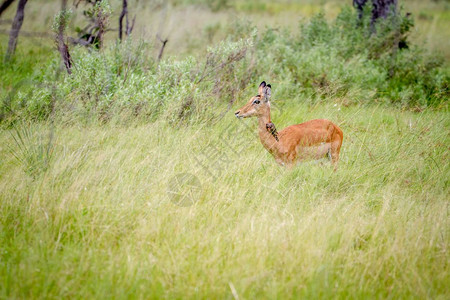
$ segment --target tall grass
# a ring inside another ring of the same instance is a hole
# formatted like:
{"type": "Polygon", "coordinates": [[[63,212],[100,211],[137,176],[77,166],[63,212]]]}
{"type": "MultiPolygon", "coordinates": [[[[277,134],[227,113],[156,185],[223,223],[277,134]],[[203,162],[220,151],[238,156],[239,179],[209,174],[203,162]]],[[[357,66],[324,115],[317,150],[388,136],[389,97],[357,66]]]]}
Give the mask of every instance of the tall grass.
{"type": "MultiPolygon", "coordinates": [[[[47,171],[34,179],[27,177],[5,147],[1,148],[0,184],[1,194],[0,276],[1,298],[27,298],[31,297],[122,298],[227,298],[237,295],[241,298],[269,297],[274,298],[362,298],[448,298],[449,185],[448,142],[449,114],[430,112],[418,114],[377,107],[370,108],[323,106],[312,108],[296,104],[272,116],[279,127],[317,117],[326,117],[336,121],[344,129],[345,137],[342,158],[337,172],[333,172],[328,162],[301,164],[291,170],[279,167],[254,136],[255,120],[243,120],[249,129],[241,130],[243,125],[230,114],[215,125],[193,125],[189,127],[174,128],[165,122],[134,126],[59,127],[56,131],[57,141],[53,158],[47,171]],[[201,187],[193,191],[186,185],[176,192],[194,195],[195,203],[189,206],[177,205],[170,195],[174,177],[186,172],[197,178],[201,187]],[[220,158],[206,154],[208,145],[217,146],[220,158]]],[[[8,132],[1,132],[1,140],[11,143],[12,139],[8,132]]]]}
{"type": "Polygon", "coordinates": [[[36,133],[36,125],[23,123],[21,124],[16,124],[13,128],[11,135],[13,142],[9,146],[10,152],[16,159],[19,165],[23,166],[25,172],[33,178],[44,172],[48,169],[54,149],[53,130],[52,128],[44,137],[40,132],[36,133]]]}

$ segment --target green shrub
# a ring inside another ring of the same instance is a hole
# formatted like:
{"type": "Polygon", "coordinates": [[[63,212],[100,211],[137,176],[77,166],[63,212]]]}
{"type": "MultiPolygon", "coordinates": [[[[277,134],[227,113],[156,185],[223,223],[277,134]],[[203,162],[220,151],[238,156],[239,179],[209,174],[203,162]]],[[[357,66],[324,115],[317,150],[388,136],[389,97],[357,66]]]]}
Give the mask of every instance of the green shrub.
{"type": "Polygon", "coordinates": [[[46,119],[54,109],[56,117],[67,116],[72,119],[82,120],[97,119],[101,121],[108,121],[115,118],[141,117],[151,121],[163,117],[170,122],[189,119],[210,120],[217,116],[217,110],[225,110],[236,98],[239,91],[245,87],[251,78],[253,65],[249,63],[248,52],[253,46],[251,38],[245,40],[241,39],[236,42],[224,41],[209,49],[204,60],[191,57],[181,60],[169,58],[157,64],[148,53],[152,46],[144,42],[134,45],[130,42],[115,44],[101,51],[91,50],[80,47],[72,49],[72,56],[74,63],[71,76],[60,69],[58,56],[53,57],[47,68],[33,75],[33,79],[3,100],[4,121],[8,110],[12,119],[23,118],[46,119]]]}
{"type": "MultiPolygon", "coordinates": [[[[158,63],[151,56],[152,45],[142,42],[134,43],[130,41],[109,45],[100,50],[77,47],[70,49],[74,64],[71,77],[60,68],[60,59],[56,50],[49,58],[45,68],[35,70],[31,78],[24,79],[26,83],[4,97],[0,108],[2,121],[13,122],[19,118],[46,119],[54,112],[54,116],[67,116],[71,119],[109,121],[113,119],[126,120],[137,117],[152,121],[162,117],[171,122],[192,122],[216,119],[218,115],[230,109],[236,99],[248,97],[247,88],[255,86],[260,80],[269,80],[274,83],[274,99],[296,99],[302,101],[338,101],[347,105],[380,102],[410,109],[423,109],[429,107],[448,108],[450,76],[442,58],[425,53],[420,47],[408,44],[407,37],[413,25],[411,17],[400,14],[379,21],[372,27],[370,20],[370,11],[366,10],[360,20],[354,8],[346,6],[333,22],[327,22],[323,14],[316,15],[307,24],[303,24],[299,34],[294,34],[286,29],[268,28],[258,35],[255,27],[247,22],[237,23],[226,28],[229,38],[208,49],[202,58],[191,56],[181,60],[170,57],[158,63]]],[[[14,72],[13,64],[1,67],[8,72],[14,72]]]]}
{"type": "Polygon", "coordinates": [[[380,101],[406,107],[434,107],[445,104],[449,96],[449,86],[450,78],[443,68],[443,59],[426,54],[420,47],[408,45],[407,37],[413,25],[411,17],[399,14],[377,22],[375,26],[370,25],[370,11],[366,10],[360,21],[355,10],[349,7],[343,9],[334,22],[328,23],[322,13],[313,17],[310,22],[301,26],[301,34],[296,36],[290,33],[276,34],[271,29],[265,32],[258,47],[260,60],[270,61],[271,71],[283,81],[287,78],[296,86],[291,89],[304,92],[309,99],[346,98],[346,103],[369,103],[375,101],[380,101]]]}

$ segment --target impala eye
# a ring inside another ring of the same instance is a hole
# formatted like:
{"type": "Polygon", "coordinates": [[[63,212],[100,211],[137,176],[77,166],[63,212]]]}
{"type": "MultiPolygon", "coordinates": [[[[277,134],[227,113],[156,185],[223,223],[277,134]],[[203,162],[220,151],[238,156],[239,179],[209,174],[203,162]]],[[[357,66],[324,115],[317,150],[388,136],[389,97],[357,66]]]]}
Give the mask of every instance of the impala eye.
{"type": "Polygon", "coordinates": [[[260,100],[257,100],[257,99],[253,101],[253,104],[259,104],[260,102],[260,100]]]}

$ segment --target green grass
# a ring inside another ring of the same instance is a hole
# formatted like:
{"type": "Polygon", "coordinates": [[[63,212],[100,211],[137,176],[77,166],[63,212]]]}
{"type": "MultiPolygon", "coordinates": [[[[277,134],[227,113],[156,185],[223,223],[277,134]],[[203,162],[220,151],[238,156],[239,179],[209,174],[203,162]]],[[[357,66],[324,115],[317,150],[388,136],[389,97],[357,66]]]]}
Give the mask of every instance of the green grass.
{"type": "MultiPolygon", "coordinates": [[[[280,168],[255,137],[255,120],[243,120],[251,129],[242,131],[242,124],[229,113],[215,125],[174,128],[163,121],[131,126],[56,126],[54,150],[49,168],[34,179],[28,176],[6,146],[14,148],[13,131],[2,131],[0,177],[1,202],[0,268],[0,298],[56,298],[65,297],[88,298],[232,298],[233,292],[241,298],[347,298],[421,298],[446,299],[449,295],[448,245],[449,231],[448,197],[450,173],[448,151],[449,113],[435,112],[413,113],[378,107],[342,107],[330,105],[311,107],[295,103],[274,114],[273,119],[280,129],[287,125],[318,117],[326,117],[338,123],[344,131],[344,142],[339,170],[334,173],[328,162],[308,162],[291,169],[280,168]],[[197,177],[202,187],[191,196],[196,200],[194,205],[183,207],[173,203],[168,192],[173,176],[186,172],[197,177]],[[207,158],[208,145],[215,145],[221,159],[207,158]],[[198,160],[208,167],[203,169],[198,160]]],[[[35,127],[35,134],[47,136],[51,126],[43,124],[35,127]]]]}

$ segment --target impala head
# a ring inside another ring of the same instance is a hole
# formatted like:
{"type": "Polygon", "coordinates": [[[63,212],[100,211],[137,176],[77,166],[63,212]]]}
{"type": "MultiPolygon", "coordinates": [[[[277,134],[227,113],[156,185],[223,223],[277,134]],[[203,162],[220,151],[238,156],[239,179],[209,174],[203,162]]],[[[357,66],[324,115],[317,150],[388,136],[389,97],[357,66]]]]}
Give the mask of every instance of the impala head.
{"type": "Polygon", "coordinates": [[[239,118],[243,118],[255,116],[259,116],[267,114],[270,110],[270,103],[271,89],[271,85],[263,81],[259,86],[258,91],[258,95],[251,97],[248,103],[241,108],[235,112],[235,116],[239,118]]]}

